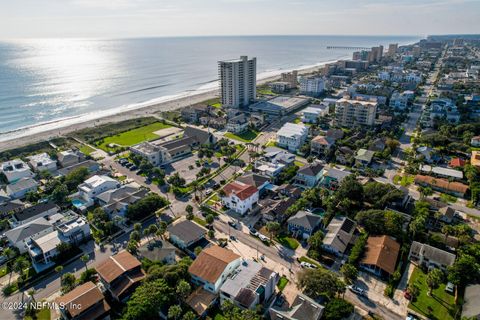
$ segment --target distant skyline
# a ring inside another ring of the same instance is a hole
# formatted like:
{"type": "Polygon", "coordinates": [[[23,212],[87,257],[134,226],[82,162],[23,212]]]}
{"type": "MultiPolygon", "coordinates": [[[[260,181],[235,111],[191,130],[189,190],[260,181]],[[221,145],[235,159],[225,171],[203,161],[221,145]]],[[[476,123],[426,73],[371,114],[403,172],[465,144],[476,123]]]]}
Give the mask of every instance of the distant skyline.
{"type": "Polygon", "coordinates": [[[480,0],[474,0],[339,0],[16,0],[0,2],[0,39],[19,38],[71,37],[127,38],[136,37],[181,36],[236,35],[416,35],[424,36],[432,34],[480,34],[480,0]]]}

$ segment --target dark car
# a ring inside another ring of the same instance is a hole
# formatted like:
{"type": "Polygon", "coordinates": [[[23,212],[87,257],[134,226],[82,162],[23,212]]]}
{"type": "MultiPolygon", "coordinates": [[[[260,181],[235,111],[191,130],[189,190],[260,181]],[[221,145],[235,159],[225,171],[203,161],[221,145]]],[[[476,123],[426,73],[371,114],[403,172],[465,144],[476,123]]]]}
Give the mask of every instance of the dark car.
{"type": "Polygon", "coordinates": [[[236,229],[237,225],[236,223],[232,221],[228,221],[229,226],[235,229],[236,229]]]}
{"type": "Polygon", "coordinates": [[[137,166],[135,165],[133,165],[129,167],[130,172],[131,171],[133,171],[137,170],[137,166]]]}

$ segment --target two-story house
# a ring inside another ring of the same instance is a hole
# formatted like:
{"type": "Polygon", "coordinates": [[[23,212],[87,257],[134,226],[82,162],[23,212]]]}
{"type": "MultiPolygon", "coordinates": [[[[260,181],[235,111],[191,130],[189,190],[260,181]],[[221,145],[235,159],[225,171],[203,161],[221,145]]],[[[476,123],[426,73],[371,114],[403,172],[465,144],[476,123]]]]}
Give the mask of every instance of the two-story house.
{"type": "Polygon", "coordinates": [[[277,133],[277,145],[280,147],[285,148],[293,152],[297,152],[300,148],[305,142],[308,135],[308,128],[302,124],[286,123],[277,133]]]}
{"type": "Polygon", "coordinates": [[[301,210],[287,220],[288,224],[288,231],[295,237],[300,237],[306,239],[310,237],[315,231],[317,229],[321,226],[322,220],[321,216],[305,211],[301,210]]]}
{"type": "Polygon", "coordinates": [[[205,290],[216,294],[222,285],[227,279],[229,275],[233,273],[241,264],[241,257],[238,255],[227,249],[222,248],[216,245],[213,245],[202,250],[198,256],[190,266],[188,270],[192,278],[192,282],[200,286],[205,290]]]}
{"type": "Polygon", "coordinates": [[[89,281],[76,287],[71,291],[62,296],[58,297],[55,301],[58,306],[62,306],[58,310],[60,314],[60,318],[63,320],[80,320],[84,319],[95,320],[99,320],[110,319],[110,305],[105,301],[104,296],[98,287],[93,282],[89,281]]]}
{"type": "Polygon", "coordinates": [[[419,266],[424,266],[428,268],[439,268],[445,270],[455,262],[456,258],[455,254],[446,251],[426,244],[415,241],[413,242],[410,249],[409,258],[411,262],[419,266]]]}
{"type": "Polygon", "coordinates": [[[227,130],[227,131],[238,134],[243,132],[247,130],[248,129],[249,123],[248,118],[243,114],[241,114],[236,116],[229,119],[226,126],[227,130]]]}
{"type": "Polygon", "coordinates": [[[238,181],[234,181],[224,186],[223,191],[224,195],[221,196],[222,204],[228,208],[233,210],[238,213],[243,215],[251,211],[258,202],[259,198],[259,193],[257,187],[252,186],[238,181]]]}
{"type": "Polygon", "coordinates": [[[298,170],[294,180],[294,185],[303,188],[312,188],[316,186],[320,179],[322,175],[321,175],[323,167],[324,167],[322,163],[317,161],[310,164],[305,165],[298,170]]]}
{"type": "Polygon", "coordinates": [[[110,257],[96,267],[100,280],[106,289],[111,295],[115,299],[121,302],[126,302],[135,289],[145,277],[145,274],[141,268],[141,262],[127,251],[122,251],[117,254],[110,257]]]}

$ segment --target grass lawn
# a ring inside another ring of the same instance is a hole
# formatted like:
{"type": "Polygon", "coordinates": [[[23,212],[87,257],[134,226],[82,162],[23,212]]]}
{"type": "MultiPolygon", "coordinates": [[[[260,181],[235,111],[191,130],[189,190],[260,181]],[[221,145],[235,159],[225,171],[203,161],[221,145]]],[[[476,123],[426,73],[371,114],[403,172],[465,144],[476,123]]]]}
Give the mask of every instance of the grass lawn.
{"type": "Polygon", "coordinates": [[[286,236],[279,236],[275,238],[276,240],[277,241],[284,246],[293,250],[296,250],[300,244],[299,243],[296,239],[286,236]]]}
{"type": "Polygon", "coordinates": [[[408,175],[403,176],[397,175],[395,175],[393,179],[393,182],[398,185],[399,184],[402,186],[406,187],[414,183],[414,176],[408,175]]]}
{"type": "Polygon", "coordinates": [[[91,153],[95,151],[96,150],[90,147],[91,146],[84,145],[82,144],[79,148],[80,151],[86,155],[90,155],[91,153]]]}
{"type": "Polygon", "coordinates": [[[34,320],[32,319],[41,320],[50,320],[51,318],[51,313],[50,309],[46,308],[45,309],[41,309],[36,312],[36,317],[34,318],[27,316],[24,317],[24,320],[34,320]]]}
{"type": "Polygon", "coordinates": [[[450,203],[455,203],[457,200],[457,198],[453,196],[446,194],[442,194],[441,193],[440,198],[443,202],[450,203]]]}
{"type": "Polygon", "coordinates": [[[295,160],[294,163],[294,165],[298,166],[300,168],[304,166],[305,166],[305,164],[297,160],[295,160]]]}
{"type": "Polygon", "coordinates": [[[0,270],[0,278],[6,275],[8,272],[6,265],[5,265],[1,267],[0,270]]]}
{"type": "Polygon", "coordinates": [[[239,134],[235,134],[231,132],[229,132],[225,133],[225,136],[232,139],[243,142],[250,142],[256,138],[258,134],[258,132],[252,130],[248,130],[244,132],[239,134]]]}
{"type": "Polygon", "coordinates": [[[274,140],[270,140],[266,145],[266,147],[274,147],[276,146],[276,142],[274,140]]]}
{"type": "Polygon", "coordinates": [[[278,284],[277,282],[277,286],[279,290],[279,291],[283,291],[284,287],[285,288],[289,281],[286,277],[282,276],[279,280],[278,284]]]}
{"type": "Polygon", "coordinates": [[[204,227],[208,224],[207,223],[204,219],[202,219],[196,216],[194,216],[193,221],[200,225],[204,227]]]}
{"type": "Polygon", "coordinates": [[[301,262],[305,262],[310,263],[317,266],[317,267],[321,268],[323,266],[320,263],[308,257],[304,256],[300,257],[299,260],[301,262]]]}
{"type": "Polygon", "coordinates": [[[217,108],[221,108],[222,104],[221,106],[221,103],[215,103],[211,105],[212,107],[217,108]]]}
{"type": "Polygon", "coordinates": [[[300,118],[296,118],[293,122],[293,123],[297,124],[301,123],[301,119],[300,118]]]}
{"type": "Polygon", "coordinates": [[[105,151],[114,151],[114,149],[108,147],[109,144],[114,144],[126,147],[134,145],[147,140],[152,140],[159,137],[153,132],[163,129],[171,127],[170,125],[159,122],[156,122],[149,125],[133,129],[116,135],[104,138],[97,146],[105,151]]]}
{"type": "Polygon", "coordinates": [[[428,291],[428,287],[426,283],[426,279],[427,275],[419,268],[415,268],[410,279],[410,283],[414,283],[420,289],[420,293],[415,302],[409,302],[408,308],[424,315],[431,319],[445,320],[452,319],[455,313],[454,296],[444,291],[446,284],[441,284],[438,288],[434,290],[431,296],[427,295],[428,291]]]}

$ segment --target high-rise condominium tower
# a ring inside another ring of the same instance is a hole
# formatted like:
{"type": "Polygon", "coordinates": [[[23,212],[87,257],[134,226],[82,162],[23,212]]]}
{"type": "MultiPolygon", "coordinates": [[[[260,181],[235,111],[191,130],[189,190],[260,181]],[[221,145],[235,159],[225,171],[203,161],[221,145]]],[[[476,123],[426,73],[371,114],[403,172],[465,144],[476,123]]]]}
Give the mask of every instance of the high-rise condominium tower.
{"type": "Polygon", "coordinates": [[[237,108],[245,107],[255,101],[256,95],[256,58],[254,57],[250,59],[246,56],[241,56],[239,59],[219,61],[218,63],[220,86],[220,90],[221,102],[224,107],[237,108]]]}

